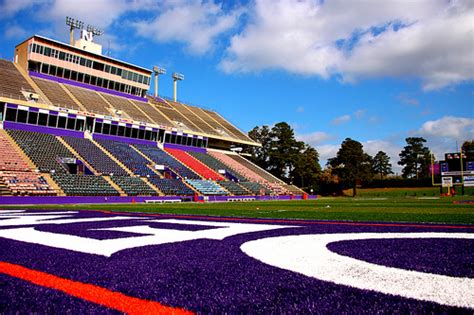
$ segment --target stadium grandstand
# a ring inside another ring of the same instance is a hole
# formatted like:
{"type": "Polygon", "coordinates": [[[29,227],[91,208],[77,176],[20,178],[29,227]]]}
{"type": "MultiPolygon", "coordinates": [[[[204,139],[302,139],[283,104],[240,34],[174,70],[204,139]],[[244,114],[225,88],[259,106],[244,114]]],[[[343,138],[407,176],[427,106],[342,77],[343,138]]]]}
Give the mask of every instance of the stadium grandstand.
{"type": "Polygon", "coordinates": [[[66,44],[37,34],[16,45],[13,61],[0,60],[0,203],[20,203],[22,198],[29,197],[90,202],[115,201],[129,202],[133,198],[144,197],[140,200],[166,200],[172,197],[184,200],[227,200],[238,197],[273,198],[307,198],[303,191],[292,185],[288,185],[237,153],[232,151],[231,147],[260,145],[217,112],[159,96],[157,91],[148,95],[153,74],[158,75],[156,71],[106,56],[102,52],[102,47],[93,41],[94,34],[82,29],[81,38],[76,40],[72,29],[71,42],[66,44]]]}

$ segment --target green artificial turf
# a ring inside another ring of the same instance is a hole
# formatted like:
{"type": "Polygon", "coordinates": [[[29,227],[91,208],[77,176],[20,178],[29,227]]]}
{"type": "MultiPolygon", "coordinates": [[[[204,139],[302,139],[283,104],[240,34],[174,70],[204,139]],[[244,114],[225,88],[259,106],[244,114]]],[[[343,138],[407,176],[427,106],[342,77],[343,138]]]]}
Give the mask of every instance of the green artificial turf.
{"type": "Polygon", "coordinates": [[[67,209],[102,210],[172,214],[185,214],[215,216],[264,218],[275,218],[298,219],[359,221],[394,222],[426,222],[441,223],[474,224],[474,204],[456,203],[465,200],[467,197],[443,197],[439,199],[424,199],[429,197],[414,198],[410,197],[366,198],[320,198],[316,200],[240,202],[214,203],[146,204],[67,205],[43,206],[2,206],[2,208],[13,209],[17,208],[26,209],[67,209]]]}

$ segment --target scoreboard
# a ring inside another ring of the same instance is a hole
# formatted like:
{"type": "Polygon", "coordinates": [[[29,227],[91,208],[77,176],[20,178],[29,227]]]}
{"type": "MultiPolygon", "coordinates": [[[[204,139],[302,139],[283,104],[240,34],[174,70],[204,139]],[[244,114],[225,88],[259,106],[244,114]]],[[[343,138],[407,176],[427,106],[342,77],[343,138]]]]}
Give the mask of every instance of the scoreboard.
{"type": "Polygon", "coordinates": [[[466,186],[474,186],[474,161],[467,159],[464,153],[457,152],[455,153],[445,153],[445,161],[440,161],[440,167],[442,179],[449,177],[452,177],[452,181],[454,185],[459,185],[463,183],[466,186]]]}

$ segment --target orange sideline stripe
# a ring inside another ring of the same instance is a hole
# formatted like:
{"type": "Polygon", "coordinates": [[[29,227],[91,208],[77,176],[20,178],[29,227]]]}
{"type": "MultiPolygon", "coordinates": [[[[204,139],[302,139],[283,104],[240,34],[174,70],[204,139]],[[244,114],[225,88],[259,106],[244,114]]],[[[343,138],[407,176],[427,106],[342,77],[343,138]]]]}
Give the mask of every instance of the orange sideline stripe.
{"type": "Polygon", "coordinates": [[[157,302],[144,300],[132,297],[91,284],[87,284],[58,277],[50,274],[34,270],[18,265],[5,262],[0,262],[0,273],[4,274],[30,282],[37,285],[57,290],[73,296],[123,312],[130,314],[192,314],[192,312],[177,308],[165,306],[157,302]]]}

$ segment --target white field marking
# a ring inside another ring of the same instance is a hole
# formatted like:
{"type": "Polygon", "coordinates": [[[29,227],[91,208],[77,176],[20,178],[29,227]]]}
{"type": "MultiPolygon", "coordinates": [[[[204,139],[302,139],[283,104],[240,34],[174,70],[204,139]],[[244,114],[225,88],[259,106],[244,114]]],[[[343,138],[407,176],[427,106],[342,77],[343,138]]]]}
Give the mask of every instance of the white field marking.
{"type": "Polygon", "coordinates": [[[474,279],[470,278],[454,277],[383,266],[340,255],[330,251],[327,247],[328,243],[350,240],[379,239],[445,238],[452,239],[474,239],[474,234],[464,233],[433,233],[366,233],[301,235],[274,237],[247,242],[241,246],[241,250],[248,255],[267,264],[333,283],[389,294],[452,306],[474,308],[474,279]]]}
{"type": "Polygon", "coordinates": [[[76,214],[79,212],[44,212],[42,213],[0,213],[0,218],[3,218],[0,221],[0,227],[5,227],[27,225],[55,224],[79,223],[109,221],[122,220],[138,219],[143,220],[143,217],[135,217],[117,216],[111,217],[89,218],[73,218],[74,214],[76,214]]]}
{"type": "MultiPolygon", "coordinates": [[[[107,239],[101,240],[90,238],[49,232],[39,231],[34,228],[21,228],[0,230],[0,237],[31,243],[85,253],[109,256],[121,250],[151,245],[156,245],[201,239],[210,239],[221,240],[227,237],[240,234],[292,227],[294,226],[254,224],[201,221],[168,219],[162,220],[142,220],[146,223],[168,223],[190,225],[210,226],[210,229],[198,231],[186,231],[170,229],[156,229],[145,225],[98,229],[93,230],[110,231],[122,231],[126,232],[137,233],[137,235],[115,239],[107,239]]],[[[132,216],[127,218],[135,219],[132,216]]]]}

